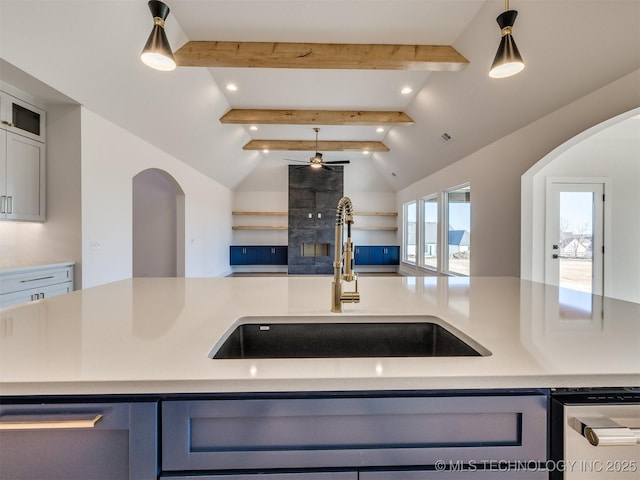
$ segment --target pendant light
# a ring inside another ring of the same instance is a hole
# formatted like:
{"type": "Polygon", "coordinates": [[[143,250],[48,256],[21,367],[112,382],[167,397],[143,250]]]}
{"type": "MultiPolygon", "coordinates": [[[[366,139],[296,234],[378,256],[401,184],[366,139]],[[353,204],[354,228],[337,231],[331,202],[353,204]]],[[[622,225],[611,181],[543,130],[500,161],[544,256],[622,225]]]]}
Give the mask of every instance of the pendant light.
{"type": "Polygon", "coordinates": [[[499,15],[496,20],[500,27],[502,36],[499,47],[488,75],[493,78],[504,78],[512,76],[522,71],[526,67],[512,36],[512,28],[515,22],[517,15],[517,11],[513,10],[509,10],[509,0],[505,0],[505,12],[499,15]]]}
{"type": "Polygon", "coordinates": [[[154,25],[151,33],[147,41],[140,57],[143,63],[152,68],[163,71],[170,71],[176,69],[176,64],[168,41],[164,30],[165,21],[170,12],[169,7],[161,1],[151,0],[148,5],[153,17],[154,25]]]}

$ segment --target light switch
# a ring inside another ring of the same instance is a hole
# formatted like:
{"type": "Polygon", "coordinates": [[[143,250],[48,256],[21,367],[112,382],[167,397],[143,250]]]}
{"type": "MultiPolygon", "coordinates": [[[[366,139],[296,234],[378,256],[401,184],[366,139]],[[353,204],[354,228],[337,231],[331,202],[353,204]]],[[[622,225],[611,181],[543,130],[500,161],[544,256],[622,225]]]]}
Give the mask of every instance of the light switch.
{"type": "Polygon", "coordinates": [[[312,218],[312,213],[309,213],[308,216],[308,218],[312,218]]]}
{"type": "Polygon", "coordinates": [[[317,214],[317,218],[322,218],[322,214],[320,212],[317,214]]]}

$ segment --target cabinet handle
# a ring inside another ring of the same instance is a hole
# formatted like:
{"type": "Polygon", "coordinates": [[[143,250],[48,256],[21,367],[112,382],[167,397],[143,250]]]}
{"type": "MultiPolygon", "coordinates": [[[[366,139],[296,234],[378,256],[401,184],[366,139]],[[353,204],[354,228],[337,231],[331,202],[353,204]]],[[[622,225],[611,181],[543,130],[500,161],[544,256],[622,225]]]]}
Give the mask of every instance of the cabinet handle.
{"type": "Polygon", "coordinates": [[[640,428],[625,427],[606,417],[593,417],[589,418],[572,418],[570,421],[571,426],[589,441],[592,446],[627,446],[640,444],[640,428]]]}
{"type": "Polygon", "coordinates": [[[6,210],[6,199],[7,199],[6,195],[2,195],[1,197],[0,195],[0,213],[7,213],[6,210]]]}
{"type": "Polygon", "coordinates": [[[10,127],[13,127],[16,126],[12,123],[8,121],[4,120],[3,119],[2,124],[6,125],[10,127]]]}
{"type": "Polygon", "coordinates": [[[73,414],[62,413],[60,414],[13,414],[0,415],[0,430],[26,430],[49,429],[68,429],[93,428],[103,418],[102,414],[91,413],[73,414]]]}
{"type": "Polygon", "coordinates": [[[21,280],[20,283],[25,283],[29,282],[45,280],[49,279],[53,279],[55,277],[52,275],[48,276],[36,278],[23,280],[21,280]]]}
{"type": "Polygon", "coordinates": [[[13,207],[13,203],[12,196],[7,196],[7,209],[6,213],[8,214],[12,214],[13,207]]]}

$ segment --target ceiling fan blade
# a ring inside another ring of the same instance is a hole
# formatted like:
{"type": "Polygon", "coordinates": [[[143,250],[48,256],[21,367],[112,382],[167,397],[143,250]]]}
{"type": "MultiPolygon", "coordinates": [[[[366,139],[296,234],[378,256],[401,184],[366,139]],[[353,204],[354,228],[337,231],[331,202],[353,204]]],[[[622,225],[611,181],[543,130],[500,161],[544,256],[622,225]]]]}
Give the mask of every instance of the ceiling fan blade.
{"type": "Polygon", "coordinates": [[[340,160],[336,161],[325,161],[322,163],[327,164],[350,164],[350,160],[340,160]]]}

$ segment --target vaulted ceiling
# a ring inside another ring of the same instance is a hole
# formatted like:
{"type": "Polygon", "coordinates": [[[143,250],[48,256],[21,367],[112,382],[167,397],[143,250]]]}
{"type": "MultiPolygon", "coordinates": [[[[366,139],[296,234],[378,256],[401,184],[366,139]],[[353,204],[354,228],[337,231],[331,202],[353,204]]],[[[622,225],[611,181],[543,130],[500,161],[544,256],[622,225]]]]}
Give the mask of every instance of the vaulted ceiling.
{"type": "Polygon", "coordinates": [[[271,149],[269,153],[243,148],[252,141],[314,140],[313,127],[320,127],[319,138],[324,141],[382,142],[389,150],[364,154],[359,151],[323,152],[325,159],[350,159],[354,171],[370,173],[361,178],[377,190],[399,190],[600,87],[640,67],[640,0],[511,0],[510,7],[520,12],[512,32],[527,65],[521,74],[507,79],[490,79],[487,74],[501,35],[495,19],[505,8],[503,0],[168,0],[171,12],[165,28],[174,52],[190,41],[325,43],[421,45],[450,45],[470,63],[458,71],[207,67],[181,66],[171,73],[152,71],[137,60],[153,22],[145,0],[113,0],[104,2],[0,0],[0,56],[10,64],[15,64],[80,103],[138,135],[231,189],[252,189],[287,170],[285,158],[308,160],[309,151],[271,149]],[[311,122],[307,125],[257,124],[253,131],[248,124],[224,123],[219,119],[232,109],[388,111],[406,113],[414,123],[387,127],[380,133],[375,125],[333,125],[311,122]],[[2,46],[22,34],[15,24],[37,29],[43,36],[42,57],[18,59],[16,50],[2,46]],[[238,87],[234,92],[225,88],[230,82],[238,87]],[[400,93],[404,86],[413,88],[410,94],[400,93]]]}

